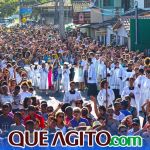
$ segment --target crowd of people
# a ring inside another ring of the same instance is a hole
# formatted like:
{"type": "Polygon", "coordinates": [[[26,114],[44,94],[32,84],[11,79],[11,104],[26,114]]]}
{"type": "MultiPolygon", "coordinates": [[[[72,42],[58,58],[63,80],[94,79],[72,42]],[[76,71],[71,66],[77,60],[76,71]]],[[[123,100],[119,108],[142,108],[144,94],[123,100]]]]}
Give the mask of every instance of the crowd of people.
{"type": "Polygon", "coordinates": [[[77,29],[67,34],[66,39],[61,39],[58,31],[52,26],[37,26],[24,28],[15,27],[11,29],[1,28],[0,31],[0,109],[0,137],[6,138],[9,132],[15,130],[23,131],[28,130],[32,133],[36,130],[48,130],[50,134],[61,130],[64,134],[71,130],[83,131],[92,130],[100,131],[101,130],[107,130],[113,135],[139,135],[144,138],[144,142],[148,144],[150,140],[150,58],[146,57],[142,52],[129,51],[126,47],[116,46],[116,47],[100,45],[99,41],[93,40],[89,37],[85,36],[77,29]],[[38,100],[36,96],[37,91],[45,95],[52,95],[60,92],[64,94],[63,102],[61,102],[55,110],[53,105],[48,105],[47,100],[38,100]],[[87,96],[83,100],[83,93],[87,96]]]}

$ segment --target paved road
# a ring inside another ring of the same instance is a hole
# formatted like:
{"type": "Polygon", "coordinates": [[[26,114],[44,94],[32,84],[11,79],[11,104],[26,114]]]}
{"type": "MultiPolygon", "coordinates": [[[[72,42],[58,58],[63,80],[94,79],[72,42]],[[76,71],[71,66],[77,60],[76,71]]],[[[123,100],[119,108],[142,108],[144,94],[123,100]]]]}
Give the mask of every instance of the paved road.
{"type": "MultiPolygon", "coordinates": [[[[49,92],[47,96],[44,91],[43,93],[38,91],[37,93],[36,91],[36,95],[40,101],[44,100],[48,102],[48,105],[52,105],[55,109],[59,103],[62,102],[63,102],[64,93],[60,92],[58,92],[54,94],[50,92],[49,92]]],[[[81,92],[81,94],[83,98],[84,101],[88,99],[85,98],[87,98],[86,94],[87,96],[86,91],[85,92],[81,92]]]]}
{"type": "MultiPolygon", "coordinates": [[[[44,91],[44,93],[38,92],[37,91],[36,95],[40,101],[44,100],[47,101],[48,105],[49,106],[53,106],[54,109],[56,109],[59,103],[62,102],[63,102],[64,93],[61,92],[53,94],[51,93],[50,92],[47,96],[44,91]]],[[[86,102],[84,101],[89,101],[89,99],[87,99],[87,91],[83,92],[81,92],[82,98],[83,96],[83,101],[86,102]]],[[[92,108],[92,112],[91,112],[95,117],[96,119],[96,115],[95,115],[93,102],[90,101],[92,108]]]]}

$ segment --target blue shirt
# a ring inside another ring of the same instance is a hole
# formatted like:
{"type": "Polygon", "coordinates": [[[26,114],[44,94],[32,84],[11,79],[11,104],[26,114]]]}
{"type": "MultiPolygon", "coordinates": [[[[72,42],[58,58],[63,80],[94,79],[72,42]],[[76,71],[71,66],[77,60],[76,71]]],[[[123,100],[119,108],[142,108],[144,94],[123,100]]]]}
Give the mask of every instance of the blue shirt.
{"type": "Polygon", "coordinates": [[[83,122],[86,123],[87,126],[91,126],[90,125],[87,119],[83,118],[79,118],[81,119],[77,121],[77,119],[76,121],[74,117],[70,122],[73,128],[79,126],[79,123],[83,122]]]}
{"type": "Polygon", "coordinates": [[[126,110],[121,110],[120,112],[124,114],[125,116],[132,115],[130,111],[126,110]]]}

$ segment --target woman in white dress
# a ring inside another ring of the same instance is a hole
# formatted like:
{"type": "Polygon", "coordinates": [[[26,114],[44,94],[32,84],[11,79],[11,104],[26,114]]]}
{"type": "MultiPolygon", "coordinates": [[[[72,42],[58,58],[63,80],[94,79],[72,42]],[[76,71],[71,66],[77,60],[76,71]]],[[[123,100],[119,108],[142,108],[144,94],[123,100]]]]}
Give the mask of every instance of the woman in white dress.
{"type": "Polygon", "coordinates": [[[39,70],[40,76],[40,82],[39,89],[47,92],[46,93],[47,95],[48,85],[48,68],[47,70],[46,65],[43,61],[42,66],[43,67],[39,70]]]}
{"type": "Polygon", "coordinates": [[[64,92],[65,92],[69,91],[70,87],[70,76],[69,78],[70,71],[67,64],[65,63],[64,63],[62,75],[62,83],[64,92]]]}
{"type": "Polygon", "coordinates": [[[40,75],[39,69],[37,64],[35,64],[34,70],[33,81],[32,82],[34,87],[37,88],[39,87],[39,83],[40,75]]]}

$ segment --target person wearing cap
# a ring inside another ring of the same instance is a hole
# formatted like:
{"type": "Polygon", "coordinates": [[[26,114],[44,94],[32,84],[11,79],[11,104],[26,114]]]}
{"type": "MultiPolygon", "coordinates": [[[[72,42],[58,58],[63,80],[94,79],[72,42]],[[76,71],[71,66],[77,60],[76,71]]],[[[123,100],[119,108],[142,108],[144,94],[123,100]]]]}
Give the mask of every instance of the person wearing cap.
{"type": "Polygon", "coordinates": [[[88,62],[89,66],[88,71],[88,96],[95,96],[96,98],[97,94],[97,77],[95,67],[93,63],[91,58],[88,58],[88,62]]]}
{"type": "Polygon", "coordinates": [[[46,95],[47,94],[48,84],[48,69],[46,67],[45,61],[42,61],[42,67],[39,71],[40,75],[40,80],[39,89],[43,91],[46,91],[46,95]]]}
{"type": "Polygon", "coordinates": [[[137,109],[138,114],[140,110],[139,106],[140,108],[140,101],[139,103],[140,99],[140,95],[141,97],[140,93],[140,89],[139,88],[135,86],[134,81],[135,81],[134,77],[130,76],[132,77],[129,77],[129,85],[128,86],[124,88],[122,93],[121,96],[123,98],[127,95],[129,95],[131,98],[131,106],[135,106],[137,109]]]}
{"type": "Polygon", "coordinates": [[[78,125],[82,122],[86,123],[87,127],[88,126],[90,125],[87,119],[81,117],[81,109],[77,107],[76,106],[73,110],[73,118],[70,122],[71,126],[74,128],[78,126],[80,126],[78,125]]]}
{"type": "Polygon", "coordinates": [[[140,122],[139,118],[134,118],[132,122],[132,127],[128,132],[127,134],[128,136],[139,135],[142,133],[138,131],[142,131],[140,128],[140,122]]]}
{"type": "Polygon", "coordinates": [[[45,126],[44,122],[44,118],[40,115],[39,116],[36,112],[36,110],[35,106],[32,105],[28,106],[28,114],[24,120],[25,125],[27,121],[30,120],[36,121],[36,119],[39,120],[39,126],[42,130],[45,126]]]}

